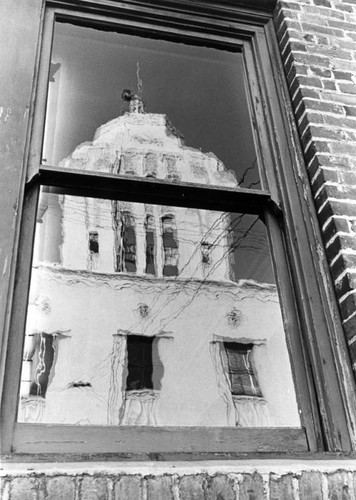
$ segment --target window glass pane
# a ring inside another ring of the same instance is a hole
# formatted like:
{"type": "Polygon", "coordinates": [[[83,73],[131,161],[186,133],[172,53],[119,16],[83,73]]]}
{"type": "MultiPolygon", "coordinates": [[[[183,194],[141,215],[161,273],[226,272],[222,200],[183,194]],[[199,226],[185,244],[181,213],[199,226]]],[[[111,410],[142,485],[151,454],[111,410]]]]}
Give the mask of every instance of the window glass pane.
{"type": "Polygon", "coordinates": [[[55,33],[49,87],[43,157],[45,165],[164,179],[170,182],[191,182],[234,187],[259,188],[260,184],[245,83],[242,53],[137,36],[122,33],[104,32],[90,28],[58,23],[55,28],[55,33]],[[145,114],[143,113],[140,98],[144,103],[145,114]]]}
{"type": "Polygon", "coordinates": [[[25,341],[18,420],[22,422],[72,424],[174,426],[227,426],[258,427],[299,426],[300,422],[289,362],[277,291],[274,281],[265,226],[257,216],[71,196],[59,192],[58,188],[43,188],[39,203],[25,341]]]}

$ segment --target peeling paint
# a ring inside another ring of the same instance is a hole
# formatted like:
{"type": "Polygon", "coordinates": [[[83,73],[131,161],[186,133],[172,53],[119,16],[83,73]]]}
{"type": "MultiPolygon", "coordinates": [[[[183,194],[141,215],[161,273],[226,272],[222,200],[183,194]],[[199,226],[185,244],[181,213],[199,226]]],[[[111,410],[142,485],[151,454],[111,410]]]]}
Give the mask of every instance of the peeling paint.
{"type": "Polygon", "coordinates": [[[24,122],[28,120],[27,119],[29,114],[29,106],[27,105],[23,114],[23,120],[24,122]]]}
{"type": "Polygon", "coordinates": [[[6,256],[4,263],[3,269],[3,273],[2,274],[4,278],[5,275],[7,270],[8,262],[8,256],[6,256]]]}
{"type": "Polygon", "coordinates": [[[18,204],[18,200],[16,199],[13,205],[14,212],[13,216],[12,225],[12,229],[15,229],[16,225],[17,218],[18,214],[18,208],[19,210],[18,204]]]}
{"type": "Polygon", "coordinates": [[[8,107],[6,110],[6,114],[4,118],[4,123],[6,123],[8,119],[12,114],[12,109],[8,107]]]}

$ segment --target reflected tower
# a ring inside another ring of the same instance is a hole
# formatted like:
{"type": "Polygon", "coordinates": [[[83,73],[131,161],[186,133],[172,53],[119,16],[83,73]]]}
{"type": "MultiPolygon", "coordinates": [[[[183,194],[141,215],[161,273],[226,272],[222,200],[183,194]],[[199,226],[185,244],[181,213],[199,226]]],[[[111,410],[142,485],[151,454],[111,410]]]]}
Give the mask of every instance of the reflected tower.
{"type": "MultiPolygon", "coordinates": [[[[273,283],[255,280],[258,266],[271,269],[266,234],[262,222],[255,216],[151,204],[78,197],[48,191],[42,193],[36,239],[27,327],[19,420],[31,422],[108,425],[215,426],[281,426],[300,425],[290,369],[277,291],[273,283]],[[249,266],[252,270],[249,278],[238,279],[249,266]]],[[[146,113],[141,98],[125,90],[124,95],[129,107],[128,111],[98,128],[92,141],[81,144],[59,164],[61,168],[111,173],[124,176],[153,178],[171,183],[190,183],[237,188],[236,178],[215,155],[185,146],[181,135],[163,114],[146,113]]]]}

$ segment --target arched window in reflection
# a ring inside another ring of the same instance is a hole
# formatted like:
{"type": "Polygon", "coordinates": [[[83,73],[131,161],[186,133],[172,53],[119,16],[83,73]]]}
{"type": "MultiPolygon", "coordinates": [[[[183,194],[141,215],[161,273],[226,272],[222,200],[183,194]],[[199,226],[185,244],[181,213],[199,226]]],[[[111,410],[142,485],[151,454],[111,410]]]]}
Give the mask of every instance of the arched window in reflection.
{"type": "Polygon", "coordinates": [[[99,236],[97,231],[90,231],[88,237],[88,248],[89,252],[87,262],[87,266],[88,270],[97,270],[98,266],[99,250],[99,236]]]}
{"type": "Polygon", "coordinates": [[[116,272],[136,272],[136,241],[135,222],[134,218],[130,212],[126,211],[120,213],[120,222],[117,231],[118,231],[116,245],[116,272]]]}
{"type": "Polygon", "coordinates": [[[147,274],[156,275],[156,263],[155,265],[156,257],[156,248],[155,227],[155,223],[154,218],[151,214],[146,216],[145,225],[146,247],[146,264],[145,273],[147,274]]]}
{"type": "Polygon", "coordinates": [[[178,251],[178,246],[177,231],[175,219],[174,215],[169,215],[162,217],[162,231],[163,249],[164,255],[163,272],[163,276],[178,276],[178,260],[179,256],[178,251]]]}

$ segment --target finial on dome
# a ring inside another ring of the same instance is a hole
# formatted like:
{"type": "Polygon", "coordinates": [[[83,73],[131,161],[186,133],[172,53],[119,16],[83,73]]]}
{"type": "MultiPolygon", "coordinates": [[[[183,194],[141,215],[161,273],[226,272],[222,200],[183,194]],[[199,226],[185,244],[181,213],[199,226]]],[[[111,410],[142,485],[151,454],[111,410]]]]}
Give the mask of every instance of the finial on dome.
{"type": "Polygon", "coordinates": [[[139,95],[135,94],[130,90],[128,89],[124,89],[122,93],[122,99],[127,102],[129,102],[129,112],[132,113],[145,113],[143,100],[142,99],[139,95]]]}

